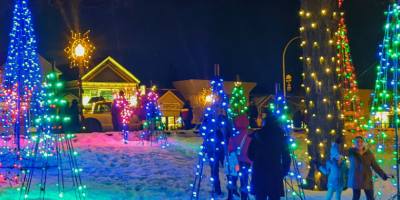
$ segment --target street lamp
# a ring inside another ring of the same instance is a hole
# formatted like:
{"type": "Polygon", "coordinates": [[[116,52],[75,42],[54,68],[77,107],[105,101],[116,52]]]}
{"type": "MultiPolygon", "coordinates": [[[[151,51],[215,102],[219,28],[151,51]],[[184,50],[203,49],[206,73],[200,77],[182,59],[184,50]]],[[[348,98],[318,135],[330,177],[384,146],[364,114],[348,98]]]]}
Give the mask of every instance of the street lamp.
{"type": "Polygon", "coordinates": [[[283,90],[283,96],[286,97],[286,74],[285,57],[287,49],[291,43],[297,39],[299,39],[302,37],[298,36],[297,36],[295,37],[288,41],[289,42],[285,45],[282,56],[282,74],[283,90]]]}
{"type": "Polygon", "coordinates": [[[89,62],[91,58],[93,52],[95,48],[93,44],[91,42],[89,38],[89,32],[91,31],[88,31],[83,34],[72,31],[71,32],[71,37],[68,45],[64,50],[66,53],[70,62],[70,64],[71,68],[76,67],[78,68],[78,87],[79,103],[82,109],[82,98],[83,91],[82,86],[82,82],[81,78],[85,71],[85,69],[89,67],[89,62]]]}

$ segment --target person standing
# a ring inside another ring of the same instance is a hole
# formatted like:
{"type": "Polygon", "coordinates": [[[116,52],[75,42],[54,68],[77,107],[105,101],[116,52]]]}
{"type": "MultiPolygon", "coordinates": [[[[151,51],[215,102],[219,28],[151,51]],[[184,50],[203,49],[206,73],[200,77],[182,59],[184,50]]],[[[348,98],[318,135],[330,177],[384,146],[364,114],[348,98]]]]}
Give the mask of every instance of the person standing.
{"type": "Polygon", "coordinates": [[[284,189],[283,180],[289,171],[291,158],[290,157],[289,149],[284,132],[277,119],[272,112],[267,109],[265,110],[264,126],[254,134],[250,143],[248,151],[248,157],[253,163],[252,178],[256,200],[279,200],[284,194],[284,189]]]}
{"type": "Polygon", "coordinates": [[[347,171],[347,167],[345,158],[340,154],[339,147],[343,142],[342,137],[338,137],[335,141],[331,146],[330,153],[330,159],[326,161],[326,167],[319,167],[320,170],[323,174],[328,176],[328,186],[327,184],[328,190],[326,196],[326,200],[331,200],[335,192],[336,194],[336,200],[340,200],[341,198],[341,194],[344,189],[346,185],[345,178],[347,171]]]}
{"type": "Polygon", "coordinates": [[[257,122],[258,116],[259,115],[257,107],[254,101],[255,100],[251,100],[249,107],[249,111],[250,125],[251,128],[258,128],[257,122]]]}
{"type": "Polygon", "coordinates": [[[71,131],[77,133],[75,132],[80,132],[81,122],[81,118],[83,121],[83,116],[82,112],[78,103],[78,100],[74,99],[72,102],[68,112],[69,116],[70,114],[71,119],[71,123],[70,127],[71,131]]]}
{"type": "Polygon", "coordinates": [[[371,167],[383,180],[387,180],[389,177],[380,167],[376,161],[374,156],[372,152],[366,147],[363,136],[356,136],[353,141],[354,147],[350,148],[348,152],[349,154],[350,165],[348,177],[348,187],[353,188],[353,200],[359,200],[361,195],[361,190],[363,190],[368,200],[374,200],[374,190],[372,176],[372,172],[371,167]]]}
{"type": "Polygon", "coordinates": [[[248,130],[249,125],[249,121],[246,115],[242,115],[237,117],[234,121],[235,127],[239,134],[236,136],[229,138],[228,149],[229,154],[234,154],[237,158],[238,165],[234,166],[236,171],[236,176],[231,176],[231,182],[228,186],[228,200],[232,200],[234,194],[237,194],[236,184],[238,177],[240,180],[240,196],[241,200],[248,200],[248,190],[249,170],[251,166],[251,160],[248,158],[247,153],[251,140],[250,132],[248,130]]]}
{"type": "Polygon", "coordinates": [[[192,128],[193,113],[192,108],[189,101],[185,101],[183,108],[181,110],[180,114],[185,130],[188,130],[192,128]]]}

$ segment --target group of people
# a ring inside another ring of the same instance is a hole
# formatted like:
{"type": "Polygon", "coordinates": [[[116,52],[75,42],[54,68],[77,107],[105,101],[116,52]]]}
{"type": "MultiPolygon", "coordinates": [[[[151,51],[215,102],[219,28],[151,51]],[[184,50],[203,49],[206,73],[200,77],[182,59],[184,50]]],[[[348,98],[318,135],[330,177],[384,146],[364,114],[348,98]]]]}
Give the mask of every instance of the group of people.
{"type": "Polygon", "coordinates": [[[353,140],[353,147],[341,154],[339,148],[342,145],[343,141],[342,137],[338,137],[331,146],[330,155],[330,159],[326,161],[326,165],[318,167],[321,172],[328,176],[328,191],[326,196],[326,200],[331,200],[335,192],[336,200],[340,200],[342,191],[348,187],[353,189],[353,200],[360,200],[361,192],[363,189],[367,200],[374,200],[374,191],[372,175],[372,169],[384,180],[386,180],[392,176],[387,174],[381,169],[376,160],[373,153],[368,148],[363,137],[361,136],[356,136],[353,140]],[[349,168],[346,163],[345,156],[348,156],[349,162],[349,168]]]}
{"type": "MultiPolygon", "coordinates": [[[[290,170],[291,159],[289,149],[288,140],[278,120],[272,111],[266,110],[263,119],[263,128],[252,132],[248,128],[250,123],[248,117],[243,115],[235,118],[234,125],[239,134],[228,138],[226,147],[222,146],[217,147],[218,152],[208,152],[208,157],[212,157],[216,160],[210,163],[211,175],[214,179],[213,184],[213,192],[214,196],[223,196],[221,189],[219,177],[219,167],[223,162],[228,183],[227,187],[228,191],[227,199],[232,200],[236,196],[240,196],[240,200],[247,200],[250,193],[254,195],[257,200],[278,200],[284,196],[284,185],[283,180],[290,170]],[[240,179],[240,192],[238,192],[237,183],[240,179]],[[251,172],[251,180],[249,184],[249,172],[251,172]]],[[[359,200],[363,189],[367,200],[374,200],[374,194],[372,174],[373,169],[384,181],[392,176],[385,173],[379,166],[373,154],[368,148],[362,136],[358,136],[353,139],[353,147],[345,151],[340,151],[343,141],[343,137],[338,137],[331,146],[330,157],[326,162],[324,166],[318,166],[319,170],[328,177],[328,190],[326,196],[326,200],[331,200],[336,192],[336,200],[340,200],[342,191],[346,188],[352,188],[353,192],[353,200],[359,200]],[[346,156],[350,163],[347,167],[346,160],[346,156]]],[[[230,128],[228,126],[226,129],[217,131],[217,137],[218,139],[231,134],[226,134],[230,128]]],[[[226,117],[223,113],[220,117],[226,117]]]]}
{"type": "MultiPolygon", "coordinates": [[[[283,179],[289,171],[290,167],[290,155],[285,135],[277,119],[272,112],[266,111],[264,126],[259,130],[252,132],[248,129],[250,122],[247,116],[243,115],[239,116],[234,119],[234,125],[238,133],[235,137],[228,133],[231,127],[227,126],[222,130],[216,131],[217,139],[222,140],[223,136],[228,136],[226,147],[222,145],[216,147],[217,151],[208,151],[208,156],[214,158],[214,162],[210,162],[211,174],[213,178],[213,192],[214,196],[221,196],[222,194],[219,177],[219,165],[224,162],[225,172],[227,176],[228,184],[227,188],[228,190],[227,200],[232,200],[236,196],[240,196],[240,200],[247,200],[250,193],[254,195],[257,200],[277,200],[284,195],[284,190],[283,179]],[[240,192],[238,192],[237,183],[240,179],[240,192]],[[249,177],[250,171],[252,176],[249,184],[249,177]]],[[[226,117],[225,113],[221,112],[218,117],[226,117]]]]}

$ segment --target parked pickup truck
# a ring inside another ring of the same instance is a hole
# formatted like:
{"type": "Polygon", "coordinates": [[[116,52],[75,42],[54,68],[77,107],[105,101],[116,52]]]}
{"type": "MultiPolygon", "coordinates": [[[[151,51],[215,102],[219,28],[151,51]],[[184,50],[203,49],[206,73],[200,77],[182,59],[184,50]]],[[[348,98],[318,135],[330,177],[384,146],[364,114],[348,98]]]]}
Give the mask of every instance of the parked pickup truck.
{"type": "MultiPolygon", "coordinates": [[[[84,117],[83,124],[83,128],[85,132],[93,132],[112,131],[113,129],[112,119],[111,112],[111,108],[112,102],[104,101],[100,101],[92,104],[92,109],[83,113],[84,117]]],[[[129,130],[140,130],[142,126],[142,124],[136,115],[134,115],[131,119],[130,123],[129,124],[129,130]]]]}

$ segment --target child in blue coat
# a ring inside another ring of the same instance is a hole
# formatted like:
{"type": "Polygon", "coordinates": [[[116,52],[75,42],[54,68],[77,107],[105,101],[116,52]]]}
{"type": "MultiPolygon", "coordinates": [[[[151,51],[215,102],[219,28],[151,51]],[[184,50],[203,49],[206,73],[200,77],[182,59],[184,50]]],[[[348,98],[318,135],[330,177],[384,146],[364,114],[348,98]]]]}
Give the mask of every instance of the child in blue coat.
{"type": "Polygon", "coordinates": [[[336,200],[340,200],[341,198],[341,194],[346,185],[346,181],[345,178],[347,171],[347,167],[345,158],[339,153],[339,146],[341,142],[340,138],[332,144],[330,152],[330,159],[326,161],[326,167],[321,167],[319,168],[320,170],[323,174],[328,176],[328,191],[326,195],[326,200],[331,200],[333,196],[334,193],[336,193],[336,200]]]}

